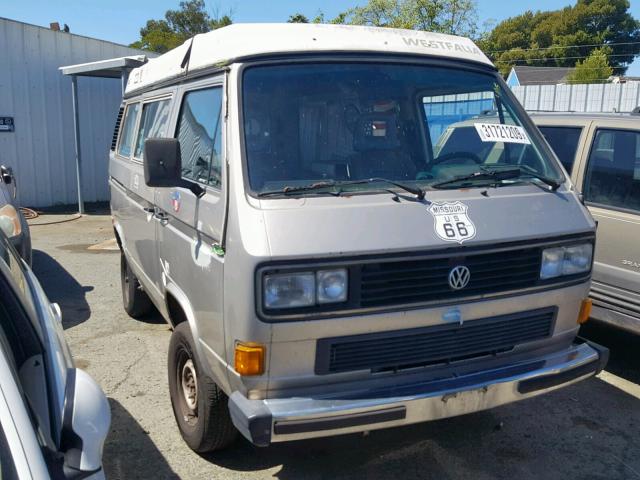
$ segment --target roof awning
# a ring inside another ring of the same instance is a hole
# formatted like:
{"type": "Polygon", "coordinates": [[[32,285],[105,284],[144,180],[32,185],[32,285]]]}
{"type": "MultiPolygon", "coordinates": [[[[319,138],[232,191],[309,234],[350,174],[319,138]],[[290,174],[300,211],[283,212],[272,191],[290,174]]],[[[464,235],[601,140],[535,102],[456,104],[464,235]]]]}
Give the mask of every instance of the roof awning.
{"type": "Polygon", "coordinates": [[[63,75],[68,75],[92,77],[113,78],[121,78],[124,71],[129,71],[134,68],[144,65],[147,61],[146,55],[138,55],[136,56],[130,56],[115,58],[99,61],[60,67],[59,68],[63,75]]]}
{"type": "Polygon", "coordinates": [[[142,66],[147,62],[147,55],[136,55],[109,59],[98,61],[80,64],[58,67],[62,74],[71,77],[74,124],[75,155],[78,199],[78,209],[80,214],[84,214],[84,205],[82,193],[82,181],[81,166],[82,168],[80,141],[80,127],[78,103],[78,86],[77,77],[81,76],[86,77],[90,77],[120,79],[122,91],[123,95],[129,73],[133,69],[142,66]]]}

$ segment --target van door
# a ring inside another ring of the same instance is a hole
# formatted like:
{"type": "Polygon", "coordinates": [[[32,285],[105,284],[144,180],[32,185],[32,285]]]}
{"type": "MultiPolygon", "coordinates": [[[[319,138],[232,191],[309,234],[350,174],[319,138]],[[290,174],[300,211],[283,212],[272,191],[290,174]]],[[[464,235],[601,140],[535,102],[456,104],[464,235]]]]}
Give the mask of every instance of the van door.
{"type": "Polygon", "coordinates": [[[583,194],[586,202],[594,218],[598,223],[598,231],[593,278],[592,295],[595,301],[615,310],[640,317],[640,250],[637,245],[640,234],[640,132],[608,127],[593,130],[591,147],[584,170],[583,194]]]}
{"type": "Polygon", "coordinates": [[[145,252],[145,240],[151,235],[155,236],[155,224],[152,220],[151,213],[155,197],[155,189],[146,186],[144,180],[143,166],[141,160],[132,160],[142,108],[141,101],[137,100],[127,104],[125,109],[121,128],[116,149],[110,164],[111,208],[114,218],[120,226],[122,245],[128,260],[136,275],[142,282],[151,295],[159,299],[159,290],[154,291],[151,271],[155,266],[145,252]]]}
{"type": "MultiPolygon", "coordinates": [[[[197,332],[192,333],[209,346],[208,350],[224,356],[223,316],[222,311],[224,256],[219,247],[222,239],[225,214],[224,174],[223,107],[223,78],[192,84],[182,90],[175,135],[180,142],[183,178],[199,184],[204,190],[204,194],[199,198],[187,188],[158,188],[158,208],[166,220],[160,223],[159,236],[160,259],[163,281],[169,290],[175,288],[187,297],[196,320],[197,332]]],[[[220,375],[224,375],[223,366],[213,356],[208,363],[219,369],[220,375]]]]}
{"type": "Polygon", "coordinates": [[[139,269],[136,273],[148,291],[150,286],[156,291],[149,293],[159,299],[160,271],[156,238],[158,219],[154,214],[155,194],[155,188],[145,186],[143,165],[144,157],[144,141],[150,137],[165,137],[167,134],[171,111],[171,100],[170,96],[145,100],[141,106],[141,112],[132,153],[131,168],[131,175],[129,189],[129,210],[123,222],[123,230],[126,236],[125,243],[129,256],[129,260],[134,263],[134,270],[139,269]]]}

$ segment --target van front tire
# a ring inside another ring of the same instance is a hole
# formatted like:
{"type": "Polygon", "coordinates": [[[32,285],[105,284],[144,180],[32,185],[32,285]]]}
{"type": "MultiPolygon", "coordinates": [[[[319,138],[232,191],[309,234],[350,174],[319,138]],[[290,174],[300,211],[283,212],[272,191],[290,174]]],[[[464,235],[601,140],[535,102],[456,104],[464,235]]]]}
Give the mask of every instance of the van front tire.
{"type": "Polygon", "coordinates": [[[188,323],[184,321],[176,327],[171,337],[168,358],[168,373],[169,387],[173,411],[181,434],[188,446],[198,454],[222,449],[230,445],[237,437],[238,433],[233,424],[228,409],[228,397],[204,372],[195,351],[194,341],[188,323]]]}
{"type": "Polygon", "coordinates": [[[129,264],[126,259],[124,253],[121,253],[121,281],[123,306],[128,315],[133,318],[138,319],[144,316],[150,312],[152,308],[152,303],[146,292],[142,289],[137,278],[131,269],[129,264]]]}

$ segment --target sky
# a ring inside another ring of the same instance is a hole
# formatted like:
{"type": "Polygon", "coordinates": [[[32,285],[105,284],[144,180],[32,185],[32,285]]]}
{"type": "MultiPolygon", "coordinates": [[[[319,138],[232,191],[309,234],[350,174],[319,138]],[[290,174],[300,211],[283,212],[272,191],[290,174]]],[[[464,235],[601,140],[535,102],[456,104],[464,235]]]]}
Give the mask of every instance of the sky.
{"type": "MultiPolygon", "coordinates": [[[[148,19],[158,19],[163,17],[166,10],[177,8],[180,0],[0,0],[0,16],[37,25],[46,26],[55,21],[68,24],[73,33],[115,42],[122,44],[129,44],[138,39],[140,29],[148,19]]],[[[206,0],[207,8],[214,14],[216,10],[221,16],[230,12],[234,22],[285,22],[291,14],[299,12],[311,18],[321,11],[329,18],[333,18],[339,13],[357,4],[364,4],[365,0],[206,0]]],[[[567,0],[476,0],[481,24],[488,20],[499,21],[521,13],[526,10],[555,10],[576,2],[567,0]]],[[[631,0],[631,12],[636,18],[640,18],[640,0],[631,0]]],[[[627,74],[640,76],[640,58],[628,69],[627,74]]]]}

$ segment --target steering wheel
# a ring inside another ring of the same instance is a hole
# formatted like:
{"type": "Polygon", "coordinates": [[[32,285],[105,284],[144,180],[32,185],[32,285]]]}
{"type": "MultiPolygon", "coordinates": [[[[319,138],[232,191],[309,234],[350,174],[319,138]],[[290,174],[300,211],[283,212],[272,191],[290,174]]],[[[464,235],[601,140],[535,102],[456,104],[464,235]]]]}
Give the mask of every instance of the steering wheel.
{"type": "Polygon", "coordinates": [[[482,164],[483,160],[476,154],[471,152],[451,152],[433,159],[432,164],[434,165],[446,162],[455,159],[468,159],[472,161],[477,164],[482,164]]]}

